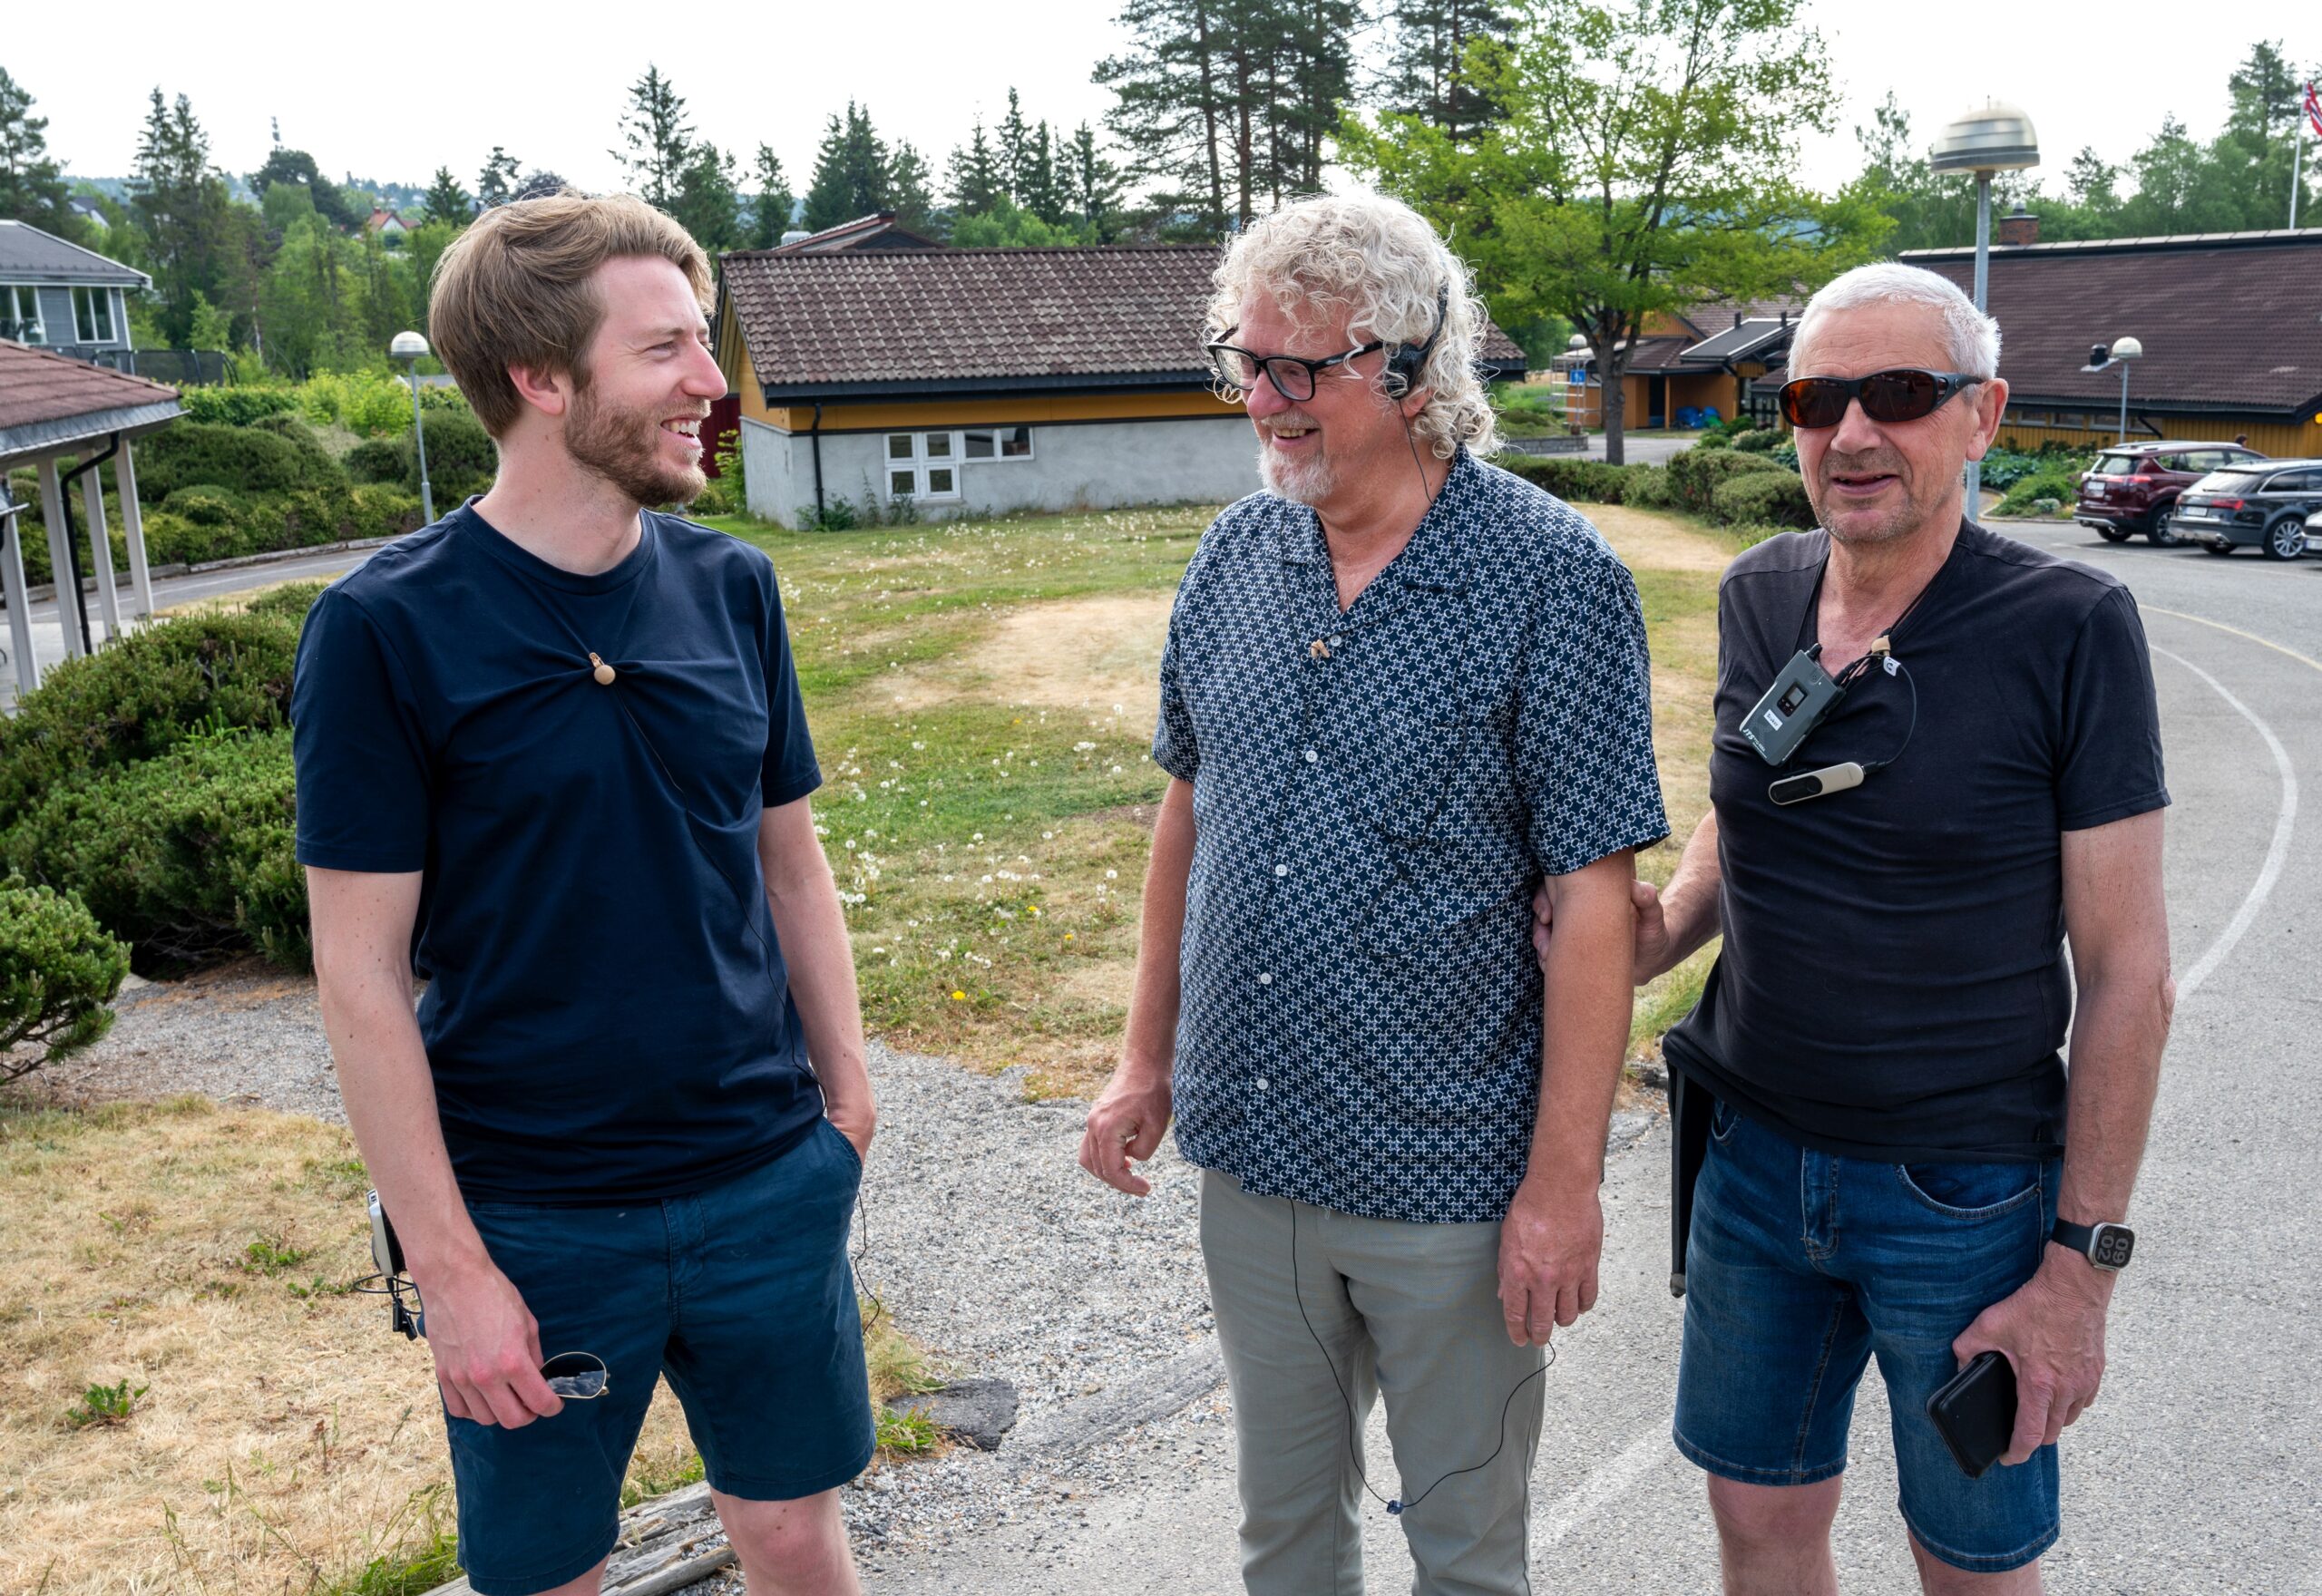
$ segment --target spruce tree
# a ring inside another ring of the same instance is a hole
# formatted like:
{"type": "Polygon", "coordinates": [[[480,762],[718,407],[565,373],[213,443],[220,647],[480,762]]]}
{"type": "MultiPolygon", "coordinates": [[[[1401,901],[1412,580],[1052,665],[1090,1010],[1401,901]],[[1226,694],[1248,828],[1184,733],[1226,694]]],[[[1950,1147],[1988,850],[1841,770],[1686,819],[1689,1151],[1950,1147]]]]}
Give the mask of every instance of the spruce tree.
{"type": "Polygon", "coordinates": [[[1019,202],[1022,209],[1051,226],[1062,225],[1069,208],[1066,184],[1059,170],[1050,125],[1042,119],[1029,139],[1019,202]]]}
{"type": "Polygon", "coordinates": [[[478,178],[475,204],[480,211],[508,202],[514,195],[521,163],[500,145],[494,145],[478,178]]]}
{"type": "Polygon", "coordinates": [[[692,130],[684,114],[687,102],[652,63],[645,74],[629,89],[629,109],[620,122],[627,152],[610,151],[624,166],[641,198],[656,207],[668,211],[675,201],[681,177],[692,157],[692,130]]]}
{"type": "Polygon", "coordinates": [[[474,209],[468,194],[446,166],[439,166],[423,199],[426,220],[430,222],[450,222],[457,226],[464,226],[473,217],[474,209]]]}
{"type": "Polygon", "coordinates": [[[765,249],[779,245],[783,233],[791,228],[796,202],[778,156],[763,141],[758,147],[751,175],[756,191],[749,238],[750,248],[765,249]]]}
{"type": "Polygon", "coordinates": [[[679,174],[669,213],[705,250],[714,255],[739,247],[742,240],[738,181],[734,160],[706,140],[694,146],[685,167],[679,174]]]}
{"type": "Polygon", "coordinates": [[[245,303],[239,279],[248,274],[236,215],[225,181],[210,163],[208,137],[183,93],[169,102],[159,87],[152,89],[132,179],[132,207],[151,251],[164,335],[175,345],[189,337],[196,300],[205,295],[211,303],[245,303]]]}
{"type": "Polygon", "coordinates": [[[1020,109],[1019,91],[1011,85],[1008,92],[1008,111],[998,128],[998,157],[1000,174],[1008,196],[1020,206],[1024,206],[1029,184],[1032,139],[1020,109]]]}
{"type": "Polygon", "coordinates": [[[47,119],[30,114],[34,98],[0,66],[0,219],[23,221],[68,238],[78,232],[70,209],[67,187],[58,162],[47,154],[45,136],[47,119]]]}
{"type": "Polygon", "coordinates": [[[964,146],[955,147],[951,155],[947,177],[948,190],[955,213],[963,219],[988,215],[1006,194],[1005,182],[989,138],[979,117],[972,122],[971,141],[964,146]]]}
{"type": "Polygon", "coordinates": [[[1091,243],[1111,243],[1117,235],[1122,189],[1119,174],[1115,166],[1098,152],[1093,130],[1085,121],[1077,128],[1068,152],[1068,173],[1072,207],[1091,243]]]}
{"type": "Polygon", "coordinates": [[[805,227],[810,231],[819,231],[887,208],[890,156],[883,141],[877,137],[868,110],[850,101],[843,116],[832,115],[826,126],[805,201],[805,227]]]}
{"type": "Polygon", "coordinates": [[[894,210],[899,227],[941,242],[944,229],[937,213],[932,189],[932,176],[922,156],[907,140],[898,144],[889,163],[885,184],[885,208],[894,210]]]}

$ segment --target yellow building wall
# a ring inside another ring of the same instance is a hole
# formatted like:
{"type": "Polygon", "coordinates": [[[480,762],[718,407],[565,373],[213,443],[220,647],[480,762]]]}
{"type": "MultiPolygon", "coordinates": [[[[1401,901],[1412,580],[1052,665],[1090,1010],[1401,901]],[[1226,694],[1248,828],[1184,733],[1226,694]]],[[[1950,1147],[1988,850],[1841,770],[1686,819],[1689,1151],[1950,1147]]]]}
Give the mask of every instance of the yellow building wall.
{"type": "MultiPolygon", "coordinates": [[[[2151,441],[2154,436],[2141,424],[2147,422],[2171,440],[2225,443],[2245,436],[2249,447],[2275,458],[2322,457],[2322,420],[2311,415],[2296,424],[2216,415],[2188,416],[2132,410],[2128,442],[2151,441]]],[[[2120,438],[2116,414],[2110,419],[2097,417],[2098,424],[2063,426],[2046,424],[2046,417],[2024,418],[2012,409],[2004,419],[1997,436],[2001,446],[2031,452],[2052,441],[2076,449],[2093,450],[2115,444],[2120,438]]]]}

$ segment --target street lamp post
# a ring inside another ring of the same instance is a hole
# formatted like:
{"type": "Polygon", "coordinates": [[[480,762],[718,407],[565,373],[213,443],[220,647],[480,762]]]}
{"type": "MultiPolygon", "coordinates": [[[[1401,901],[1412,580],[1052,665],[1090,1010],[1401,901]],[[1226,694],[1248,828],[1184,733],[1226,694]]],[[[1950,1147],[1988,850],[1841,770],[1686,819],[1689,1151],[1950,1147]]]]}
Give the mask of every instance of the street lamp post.
{"type": "Polygon", "coordinates": [[[2114,341],[2109,351],[2111,362],[2121,365],[2122,384],[2117,443],[2125,445],[2129,374],[2127,362],[2142,355],[2141,341],[2132,336],[2123,336],[2114,341]]]}
{"type": "MultiPolygon", "coordinates": [[[[1946,124],[1930,151],[1930,169],[1937,172],[1973,172],[1977,183],[1977,212],[1973,300],[1978,311],[1985,308],[1988,271],[1991,182],[1996,172],[2033,168],[2040,162],[2035,131],[2028,116],[2018,108],[1995,100],[1986,100],[1981,106],[1971,108],[1946,124]]],[[[1980,512],[1980,461],[1966,464],[1966,505],[1971,519],[1980,512]]]]}
{"type": "Polygon", "coordinates": [[[424,521],[431,524],[435,521],[432,501],[432,490],[428,476],[419,391],[415,367],[417,359],[429,354],[428,345],[423,336],[415,331],[406,330],[396,335],[391,342],[390,355],[405,361],[414,404],[415,441],[421,481],[420,487],[424,521]]]}

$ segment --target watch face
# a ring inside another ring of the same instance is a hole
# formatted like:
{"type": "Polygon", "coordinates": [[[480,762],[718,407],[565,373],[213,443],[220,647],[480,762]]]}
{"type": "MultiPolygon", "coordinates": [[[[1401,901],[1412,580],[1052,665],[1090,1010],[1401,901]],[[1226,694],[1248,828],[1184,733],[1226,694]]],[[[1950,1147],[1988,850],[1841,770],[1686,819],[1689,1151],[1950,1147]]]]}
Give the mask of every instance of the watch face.
{"type": "Polygon", "coordinates": [[[2123,1226],[2105,1224],[2098,1226],[2090,1256],[2096,1267],[2115,1271],[2125,1268],[2131,1260],[2134,1245],[2134,1232],[2123,1226]]]}

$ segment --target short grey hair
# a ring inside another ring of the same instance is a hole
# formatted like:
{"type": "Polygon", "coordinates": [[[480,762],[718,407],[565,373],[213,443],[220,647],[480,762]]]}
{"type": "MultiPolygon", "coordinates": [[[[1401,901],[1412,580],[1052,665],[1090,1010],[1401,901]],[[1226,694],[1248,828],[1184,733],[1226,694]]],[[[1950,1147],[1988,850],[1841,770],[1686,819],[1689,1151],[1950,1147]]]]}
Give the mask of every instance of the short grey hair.
{"type": "MultiPolygon", "coordinates": [[[[1969,296],[1946,277],[1924,268],[1891,261],[1869,263],[1841,274],[1811,296],[1801,315],[1790,345],[1793,355],[1806,342],[1816,321],[1826,314],[1888,303],[1918,304],[1937,309],[1942,314],[1953,371],[1986,379],[1997,376],[2002,337],[1997,321],[1976,307],[1969,296]]],[[[1797,370],[1795,359],[1790,365],[1793,375],[1797,370]]]]}
{"type": "Polygon", "coordinates": [[[1413,385],[1429,389],[1429,399],[1411,427],[1439,458],[1450,458],[1460,443],[1480,455],[1498,449],[1495,418],[1478,366],[1488,320],[1474,293],[1469,271],[1421,216],[1400,201],[1362,190],[1296,201],[1254,223],[1233,240],[1213,277],[1215,293],[1206,315],[1209,339],[1240,320],[1248,299],[1263,291],[1301,326],[1346,310],[1350,336],[1359,343],[1379,339],[1392,348],[1419,346],[1436,330],[1439,301],[1443,326],[1413,385]]]}

